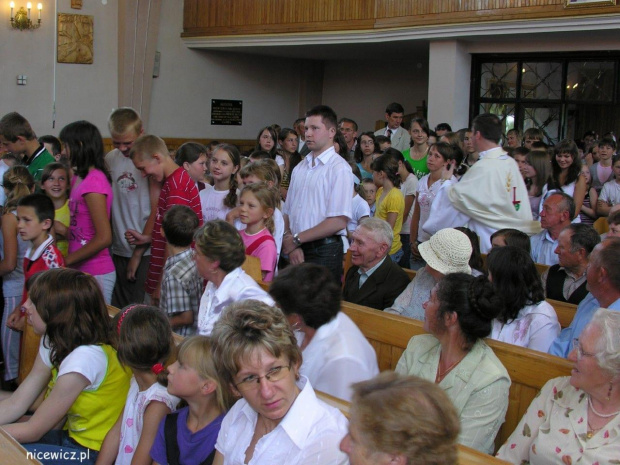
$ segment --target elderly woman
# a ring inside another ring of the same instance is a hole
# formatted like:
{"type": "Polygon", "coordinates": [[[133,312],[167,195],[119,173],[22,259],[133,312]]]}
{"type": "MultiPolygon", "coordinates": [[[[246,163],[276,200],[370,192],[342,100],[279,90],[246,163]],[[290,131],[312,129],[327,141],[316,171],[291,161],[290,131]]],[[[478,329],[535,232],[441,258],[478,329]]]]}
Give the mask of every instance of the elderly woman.
{"type": "Polygon", "coordinates": [[[286,316],[295,332],[304,360],[300,370],[303,375],[307,376],[314,388],[331,395],[349,401],[351,400],[351,384],[369,379],[378,374],[376,353],[363,334],[351,319],[340,310],[341,302],[341,291],[326,267],[314,264],[306,263],[288,267],[278,275],[271,285],[269,292],[286,316]]]}
{"type": "Polygon", "coordinates": [[[495,436],[504,420],[508,404],[510,381],[507,371],[483,339],[490,334],[492,321],[501,310],[502,300],[495,292],[491,283],[483,276],[476,277],[462,273],[454,273],[446,276],[432,289],[430,298],[424,305],[425,312],[424,329],[431,334],[412,337],[397,366],[396,372],[420,377],[436,383],[444,390],[457,409],[461,426],[460,443],[486,453],[493,452],[495,436]]]}
{"type": "Polygon", "coordinates": [[[493,248],[487,258],[489,277],[498,294],[505,297],[503,310],[493,322],[490,338],[547,353],[551,344],[560,333],[560,325],[555,311],[550,304],[546,302],[541,278],[529,253],[520,248],[511,246],[493,248]]]}
{"type": "Polygon", "coordinates": [[[237,396],[242,397],[224,418],[216,444],[215,465],[230,464],[268,465],[279,464],[310,464],[325,465],[346,463],[346,456],[338,450],[338,443],[347,432],[347,421],[340,411],[318,400],[308,379],[299,375],[302,356],[291,328],[283,313],[278,309],[253,299],[233,304],[225,310],[213,329],[212,346],[213,358],[219,374],[237,396]]]}
{"type": "Polygon", "coordinates": [[[568,359],[575,363],[570,377],[555,378],[547,382],[530,406],[516,429],[499,451],[497,456],[514,464],[529,463],[533,465],[544,464],[569,464],[573,463],[595,464],[617,463],[620,457],[620,337],[620,313],[606,309],[599,309],[574,344],[568,359]]]}
{"type": "Polygon", "coordinates": [[[430,382],[414,376],[402,376],[392,372],[383,372],[375,378],[368,381],[358,383],[353,386],[354,395],[350,415],[349,433],[341,442],[340,447],[349,457],[351,465],[415,464],[420,465],[457,465],[457,439],[459,431],[459,420],[455,409],[443,390],[430,382]]]}
{"type": "Polygon", "coordinates": [[[428,240],[419,245],[419,252],[426,263],[424,267],[417,271],[416,276],[394,302],[393,306],[384,311],[424,321],[424,313],[423,304],[428,300],[431,290],[446,274],[459,272],[470,274],[472,271],[468,263],[472,254],[472,245],[467,235],[462,232],[452,228],[447,228],[439,231],[428,240]]]}
{"type": "Polygon", "coordinates": [[[210,335],[214,324],[225,307],[236,301],[247,299],[257,299],[270,305],[274,302],[265,291],[249,276],[243,271],[241,267],[245,260],[245,247],[241,236],[233,226],[222,220],[214,220],[208,222],[195,232],[195,257],[198,273],[208,282],[200,302],[197,327],[198,333],[202,335],[210,335]]]}

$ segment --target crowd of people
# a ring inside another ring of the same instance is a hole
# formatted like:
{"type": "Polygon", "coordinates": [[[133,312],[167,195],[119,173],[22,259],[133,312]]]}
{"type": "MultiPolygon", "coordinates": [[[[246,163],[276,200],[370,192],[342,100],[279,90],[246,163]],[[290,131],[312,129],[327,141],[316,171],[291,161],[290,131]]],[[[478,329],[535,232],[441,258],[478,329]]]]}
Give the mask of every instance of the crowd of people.
{"type": "MultiPolygon", "coordinates": [[[[272,125],[259,129],[254,149],[242,154],[234,144],[185,142],[171,154],[162,138],[146,133],[136,110],[121,107],[110,114],[108,129],[114,149],[106,154],[100,129],[86,121],[72,122],[54,136],[37,137],[29,122],[15,111],[0,118],[0,172],[3,182],[0,272],[4,302],[1,334],[4,372],[0,404],[0,425],[33,453],[84,452],[92,464],[274,464],[456,463],[458,443],[491,455],[508,406],[511,376],[484,340],[488,338],[570,359],[575,365],[570,377],[549,380],[497,456],[512,463],[604,463],[617,457],[620,434],[620,312],[620,158],[613,133],[547,145],[541,129],[507,130],[495,114],[479,114],[469,127],[454,132],[446,122],[431,130],[425,118],[414,118],[403,128],[404,108],[393,102],[385,110],[386,128],[362,133],[352,118],[340,118],[326,105],[315,106],[289,128],[272,125]],[[341,311],[341,300],[423,321],[427,334],[413,337],[392,373],[379,373],[376,352],[353,321],[341,311]],[[20,341],[27,325],[41,338],[38,355],[27,377],[18,384],[20,341]],[[562,329],[548,298],[578,304],[571,326],[562,329]],[[350,419],[318,398],[314,389],[351,403],[350,419]],[[247,255],[258,258],[261,274],[257,281],[243,270],[247,255]],[[602,239],[593,226],[602,216],[610,229],[602,239]],[[111,320],[108,305],[120,309],[111,320]],[[536,265],[549,266],[541,276],[536,265]],[[417,270],[412,281],[405,269],[417,270]]],[[[66,454],[43,463],[68,463],[66,454]]]]}

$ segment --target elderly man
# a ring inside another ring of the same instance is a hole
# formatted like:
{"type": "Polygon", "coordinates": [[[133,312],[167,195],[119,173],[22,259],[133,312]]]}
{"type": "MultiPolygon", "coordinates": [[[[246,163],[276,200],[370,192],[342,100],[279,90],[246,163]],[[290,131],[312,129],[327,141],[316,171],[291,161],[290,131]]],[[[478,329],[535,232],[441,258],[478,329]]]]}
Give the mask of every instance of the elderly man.
{"type": "Polygon", "coordinates": [[[574,216],[575,212],[575,204],[572,197],[562,192],[555,192],[548,197],[544,202],[542,211],[540,213],[540,222],[543,229],[540,233],[530,238],[532,259],[537,263],[549,265],[554,265],[558,263],[558,256],[555,252],[558,246],[558,238],[562,230],[571,224],[571,220],[574,216]]]}
{"type": "Polygon", "coordinates": [[[620,260],[620,238],[612,237],[604,240],[594,248],[590,255],[589,262],[586,273],[588,288],[590,292],[579,305],[574,318],[569,327],[563,330],[552,344],[549,350],[550,354],[563,357],[567,357],[572,348],[573,339],[578,338],[584,328],[590,321],[592,316],[599,307],[620,311],[620,268],[618,264],[620,260]]]}
{"type": "Polygon", "coordinates": [[[511,228],[522,231],[529,235],[540,232],[540,224],[532,220],[532,216],[527,189],[516,163],[499,145],[502,135],[502,128],[499,118],[495,115],[487,113],[479,115],[472,122],[472,136],[474,148],[480,155],[479,159],[456,184],[452,179],[454,165],[450,166],[442,176],[442,185],[432,205],[430,216],[422,228],[431,235],[444,228],[467,226],[479,236],[481,252],[486,253],[490,250],[490,235],[499,229],[511,228]]]}
{"type": "Polygon", "coordinates": [[[403,270],[387,256],[393,240],[393,233],[389,224],[378,218],[367,218],[362,220],[352,236],[353,239],[350,248],[353,266],[348,270],[345,280],[343,295],[343,300],[381,310],[392,305],[397,296],[409,285],[409,278],[403,270]]]}
{"type": "Polygon", "coordinates": [[[542,276],[543,284],[547,298],[571,303],[578,304],[585,298],[588,292],[586,288],[586,272],[589,256],[593,249],[601,240],[599,235],[591,226],[583,224],[571,224],[562,230],[558,237],[558,245],[555,251],[558,257],[559,263],[550,267],[542,276]]]}

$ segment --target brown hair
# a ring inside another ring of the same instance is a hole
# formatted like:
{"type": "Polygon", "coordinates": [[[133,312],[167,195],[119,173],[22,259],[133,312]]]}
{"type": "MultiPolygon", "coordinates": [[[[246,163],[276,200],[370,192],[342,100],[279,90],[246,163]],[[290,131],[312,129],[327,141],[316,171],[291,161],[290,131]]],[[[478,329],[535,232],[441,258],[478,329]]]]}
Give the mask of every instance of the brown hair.
{"type": "Polygon", "coordinates": [[[391,372],[384,372],[370,380],[352,384],[353,394],[350,421],[360,433],[361,441],[369,451],[405,456],[408,462],[423,465],[457,465],[457,441],[460,428],[458,415],[450,399],[440,387],[433,383],[414,376],[404,376],[391,372]]]}
{"type": "Polygon", "coordinates": [[[265,225],[271,234],[274,234],[275,227],[274,220],[274,213],[276,208],[277,198],[279,198],[279,192],[274,188],[270,188],[266,183],[260,182],[262,183],[253,183],[245,186],[242,191],[240,197],[242,197],[244,193],[248,192],[253,194],[258,201],[262,209],[266,212],[271,209],[271,215],[263,221],[265,225]]]}
{"type": "Polygon", "coordinates": [[[122,107],[113,111],[110,116],[108,122],[108,128],[111,135],[116,135],[120,136],[132,131],[138,136],[142,130],[142,122],[140,116],[137,111],[129,107],[122,107]]]}
{"type": "Polygon", "coordinates": [[[21,165],[17,165],[12,167],[3,174],[3,186],[7,191],[7,195],[3,212],[6,213],[13,211],[16,209],[20,199],[31,193],[35,185],[35,182],[33,177],[25,166],[21,165]]]}
{"type": "MultiPolygon", "coordinates": [[[[166,365],[174,351],[174,343],[171,326],[166,315],[158,307],[143,305],[130,305],[123,309],[116,328],[119,334],[118,338],[117,355],[120,362],[133,370],[145,372],[150,372],[156,364],[166,365]]],[[[157,380],[161,385],[167,386],[166,370],[157,373],[157,380]]]]}
{"type": "Polygon", "coordinates": [[[50,359],[54,367],[59,367],[62,361],[76,348],[83,345],[97,345],[110,343],[110,333],[109,318],[106,305],[98,283],[94,277],[77,270],[65,268],[55,268],[36,274],[29,279],[27,285],[29,297],[35,306],[38,313],[46,324],[45,340],[51,350],[50,359]]]}
{"type": "MultiPolygon", "coordinates": [[[[237,180],[236,171],[231,174],[229,182],[230,187],[228,195],[225,198],[223,202],[224,206],[231,208],[236,208],[238,199],[236,191],[238,186],[237,180]]],[[[233,145],[224,143],[217,146],[213,149],[213,153],[219,150],[224,151],[229,157],[234,167],[237,167],[237,172],[240,167],[240,162],[241,156],[238,149],[233,145]]]]}
{"type": "Polygon", "coordinates": [[[238,231],[230,224],[222,220],[213,220],[206,223],[200,228],[196,232],[194,236],[195,242],[195,247],[204,255],[212,260],[220,262],[219,268],[228,273],[241,266],[245,260],[245,247],[242,239],[238,231]]]}
{"type": "Polygon", "coordinates": [[[19,137],[23,137],[27,140],[36,140],[36,135],[27,119],[17,112],[12,112],[3,116],[0,120],[0,135],[11,142],[16,142],[19,137]]]}
{"type": "Polygon", "coordinates": [[[156,135],[142,135],[134,142],[130,151],[130,158],[132,159],[147,160],[152,159],[155,153],[165,157],[170,157],[168,149],[164,141],[156,135]]]}

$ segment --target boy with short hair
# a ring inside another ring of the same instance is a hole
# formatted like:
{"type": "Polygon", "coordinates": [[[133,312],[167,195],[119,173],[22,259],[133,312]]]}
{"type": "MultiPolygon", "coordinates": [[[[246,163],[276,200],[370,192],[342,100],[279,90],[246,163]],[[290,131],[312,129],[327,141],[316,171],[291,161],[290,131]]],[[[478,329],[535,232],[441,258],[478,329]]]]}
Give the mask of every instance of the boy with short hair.
{"type": "Polygon", "coordinates": [[[195,230],[198,228],[199,222],[198,217],[192,209],[184,205],[174,205],[165,213],[162,225],[162,235],[167,241],[166,247],[168,256],[164,268],[161,286],[160,307],[168,316],[173,331],[182,336],[190,336],[196,332],[196,319],[202,293],[203,281],[198,272],[191,247],[195,230]]]}
{"type": "MultiPolygon", "coordinates": [[[[131,148],[136,139],[143,133],[142,122],[139,114],[133,108],[123,107],[113,111],[108,120],[108,126],[114,148],[104,157],[110,172],[114,194],[112,209],[113,242],[111,247],[112,257],[116,271],[116,281],[112,298],[112,305],[122,308],[132,303],[144,301],[144,289],[150,257],[150,240],[143,244],[138,245],[129,243],[126,237],[127,231],[136,231],[149,238],[152,230],[158,195],[152,200],[150,194],[151,185],[156,183],[142,176],[129,157],[131,148]]],[[[158,187],[152,186],[154,190],[158,187]]]]}
{"type": "Polygon", "coordinates": [[[376,194],[377,188],[374,183],[373,179],[366,178],[362,180],[362,188],[363,196],[368,203],[370,208],[370,217],[374,217],[375,212],[376,208],[376,194]]]}
{"type": "MultiPolygon", "coordinates": [[[[171,157],[163,140],[153,135],[145,135],[140,137],[134,142],[129,155],[135,167],[141,172],[143,177],[148,177],[154,182],[150,186],[161,184],[152,234],[151,249],[151,255],[145,287],[145,302],[155,305],[159,304],[161,276],[166,258],[165,241],[161,233],[161,227],[164,215],[172,205],[187,205],[196,213],[200,226],[202,222],[202,211],[197,186],[185,169],[178,166],[171,157]]],[[[154,196],[153,189],[150,195],[154,196]]]]}
{"type": "Polygon", "coordinates": [[[523,135],[523,146],[528,149],[532,150],[532,143],[538,141],[542,142],[544,138],[543,131],[538,128],[528,128],[523,135]]]}
{"type": "Polygon", "coordinates": [[[19,155],[38,185],[40,185],[42,170],[46,165],[55,161],[54,157],[47,151],[43,144],[38,141],[36,135],[28,121],[23,116],[16,112],[12,112],[3,116],[0,120],[0,146],[10,152],[19,155]]]}
{"type": "Polygon", "coordinates": [[[597,142],[599,161],[591,165],[589,168],[591,176],[591,185],[599,195],[604,185],[604,184],[614,179],[614,173],[612,167],[612,158],[616,149],[616,141],[611,137],[604,137],[597,142]]]}

